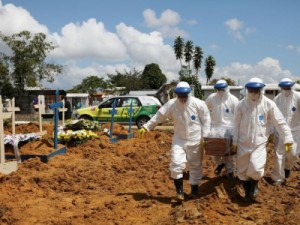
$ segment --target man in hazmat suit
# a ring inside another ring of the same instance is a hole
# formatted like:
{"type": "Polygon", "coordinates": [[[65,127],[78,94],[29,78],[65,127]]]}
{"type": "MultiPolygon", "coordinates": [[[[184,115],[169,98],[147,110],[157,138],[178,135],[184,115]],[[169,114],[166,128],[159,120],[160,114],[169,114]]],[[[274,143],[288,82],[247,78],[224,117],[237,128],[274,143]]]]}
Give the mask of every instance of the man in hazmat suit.
{"type": "MultiPolygon", "coordinates": [[[[218,80],[214,86],[214,89],[218,92],[210,94],[206,100],[206,103],[210,112],[211,120],[211,132],[220,133],[227,133],[232,134],[234,114],[235,109],[239,101],[235,96],[231,94],[227,82],[224,80],[218,80]]],[[[215,155],[214,159],[217,164],[217,167],[214,172],[216,174],[220,174],[225,166],[227,177],[232,178],[234,177],[235,167],[235,155],[222,156],[224,157],[216,156],[215,155]]]]}
{"type": "Polygon", "coordinates": [[[258,181],[263,177],[267,154],[266,148],[271,128],[270,130],[271,125],[275,127],[286,149],[291,149],[293,142],[291,131],[282,114],[274,102],[263,95],[263,88],[265,85],[260,78],[251,78],[245,85],[247,93],[245,98],[241,100],[236,108],[234,120],[233,139],[233,148],[237,148],[237,176],[242,181],[245,192],[244,202],[250,202],[259,194],[258,185],[258,181]]]}
{"type": "Polygon", "coordinates": [[[283,140],[279,138],[278,132],[275,132],[275,147],[276,151],[274,161],[275,159],[273,171],[271,176],[273,180],[275,185],[280,185],[284,180],[290,176],[290,172],[293,167],[297,162],[300,152],[300,93],[293,90],[295,82],[288,78],[284,78],[278,84],[281,89],[281,93],[275,97],[273,101],[274,101],[282,113],[287,123],[291,129],[292,134],[295,142],[292,149],[290,151],[286,151],[285,146],[283,140]]]}
{"type": "Polygon", "coordinates": [[[190,85],[186,82],[179,82],[175,88],[176,98],[171,99],[160,108],[154,117],[153,117],[138,131],[141,138],[146,131],[150,131],[154,129],[155,126],[169,119],[173,120],[174,126],[174,135],[172,140],[170,170],[171,174],[171,178],[173,178],[177,194],[176,193],[176,198],[179,202],[184,200],[183,184],[183,172],[187,162],[189,169],[189,182],[191,185],[191,192],[190,197],[196,197],[198,193],[198,186],[202,177],[202,163],[203,151],[201,143],[203,137],[208,135],[210,128],[210,117],[208,109],[204,101],[203,101],[191,96],[191,90],[190,85]]]}

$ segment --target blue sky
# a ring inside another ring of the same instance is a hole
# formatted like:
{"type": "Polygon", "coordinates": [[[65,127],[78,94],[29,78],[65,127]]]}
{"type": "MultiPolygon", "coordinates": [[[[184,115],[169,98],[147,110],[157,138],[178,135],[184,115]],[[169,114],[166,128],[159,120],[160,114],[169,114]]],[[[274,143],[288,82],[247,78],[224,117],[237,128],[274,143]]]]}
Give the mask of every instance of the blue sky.
{"type": "MultiPolygon", "coordinates": [[[[53,0],[49,1],[27,0],[0,0],[0,30],[5,34],[10,34],[25,30],[46,33],[49,39],[58,46],[48,57],[50,61],[65,64],[67,69],[65,73],[57,78],[53,84],[44,83],[48,87],[68,89],[77,84],[84,78],[90,75],[98,75],[105,78],[107,73],[114,73],[116,69],[120,71],[134,69],[143,70],[145,65],[151,63],[158,63],[170,81],[178,78],[179,63],[175,58],[172,48],[174,37],[180,35],[186,40],[192,40],[194,44],[201,47],[204,51],[204,57],[211,55],[215,57],[217,64],[213,78],[219,78],[223,76],[229,77],[237,81],[242,85],[253,76],[260,77],[267,83],[277,82],[284,77],[300,80],[300,1],[296,0],[193,0],[189,1],[163,0],[110,0],[105,1],[93,0],[80,1],[68,0],[53,0]]],[[[200,74],[201,83],[205,82],[204,64],[200,74]]],[[[4,45],[0,43],[0,51],[7,51],[4,45]]]]}

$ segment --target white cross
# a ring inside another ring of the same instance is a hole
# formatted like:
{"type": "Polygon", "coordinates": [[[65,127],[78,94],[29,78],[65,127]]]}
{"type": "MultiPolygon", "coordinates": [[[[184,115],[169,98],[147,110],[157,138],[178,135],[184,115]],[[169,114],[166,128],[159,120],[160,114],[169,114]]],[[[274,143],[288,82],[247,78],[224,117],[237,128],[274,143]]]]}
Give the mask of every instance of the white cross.
{"type": "Polygon", "coordinates": [[[65,113],[68,109],[69,108],[65,108],[65,100],[64,99],[62,100],[63,106],[62,108],[59,108],[59,112],[62,112],[62,125],[64,126],[65,117],[65,113]]]}
{"type": "Polygon", "coordinates": [[[15,98],[12,99],[12,104],[11,106],[7,108],[7,111],[12,113],[12,134],[15,135],[15,113],[16,111],[20,111],[20,108],[19,107],[15,107],[15,98]]]}
{"type": "Polygon", "coordinates": [[[43,131],[42,128],[42,109],[46,108],[45,107],[45,106],[42,102],[41,104],[42,100],[40,96],[38,96],[38,104],[34,105],[34,108],[37,109],[38,109],[39,114],[38,118],[39,116],[39,129],[40,133],[38,134],[42,135],[47,133],[47,131],[43,131]]]}
{"type": "Polygon", "coordinates": [[[5,162],[5,157],[4,140],[4,135],[3,120],[11,117],[12,112],[7,113],[3,112],[2,96],[0,94],[0,158],[0,172],[4,174],[8,174],[17,170],[17,161],[15,161],[5,162]]]}

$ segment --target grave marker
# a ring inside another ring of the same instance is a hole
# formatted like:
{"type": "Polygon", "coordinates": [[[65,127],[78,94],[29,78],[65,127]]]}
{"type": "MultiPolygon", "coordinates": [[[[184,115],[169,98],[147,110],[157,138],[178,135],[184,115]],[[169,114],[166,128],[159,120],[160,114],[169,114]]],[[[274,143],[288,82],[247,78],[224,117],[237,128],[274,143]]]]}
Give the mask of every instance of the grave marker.
{"type": "Polygon", "coordinates": [[[62,124],[64,127],[65,123],[65,113],[68,109],[69,108],[65,108],[65,99],[62,100],[63,107],[61,108],[59,108],[59,112],[62,112],[62,124]]]}
{"type": "Polygon", "coordinates": [[[38,114],[39,122],[39,131],[40,133],[38,134],[42,135],[47,133],[47,131],[43,131],[42,128],[42,112],[43,110],[41,109],[45,109],[45,105],[42,102],[41,96],[38,96],[38,104],[34,105],[34,108],[38,109],[39,116],[38,114]]]}
{"type": "Polygon", "coordinates": [[[12,98],[12,99],[11,103],[12,102],[10,107],[7,108],[7,111],[12,113],[12,134],[15,135],[15,113],[16,111],[20,111],[20,108],[19,107],[15,107],[15,98],[12,98]]]}
{"type": "Polygon", "coordinates": [[[2,96],[0,94],[0,158],[0,172],[4,174],[9,174],[16,171],[18,166],[17,161],[12,161],[6,162],[5,159],[4,139],[4,131],[3,120],[11,117],[12,112],[6,113],[8,112],[3,112],[2,96]]]}

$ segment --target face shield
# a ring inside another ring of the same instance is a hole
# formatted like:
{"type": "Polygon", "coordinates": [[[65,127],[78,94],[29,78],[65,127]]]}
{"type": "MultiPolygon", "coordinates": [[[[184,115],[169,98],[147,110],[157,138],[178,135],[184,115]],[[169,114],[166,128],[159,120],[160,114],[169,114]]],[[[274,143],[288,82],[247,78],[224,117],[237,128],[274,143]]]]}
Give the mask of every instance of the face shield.
{"type": "Polygon", "coordinates": [[[278,85],[281,89],[281,92],[283,96],[287,97],[291,95],[295,82],[294,83],[291,79],[287,78],[285,78],[281,80],[278,85]]]}

